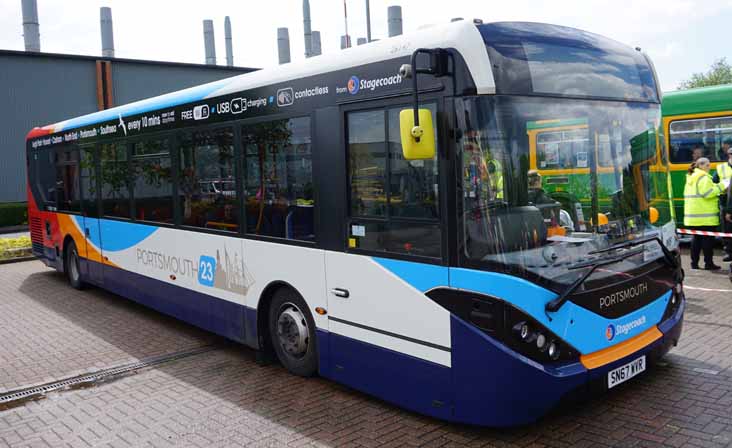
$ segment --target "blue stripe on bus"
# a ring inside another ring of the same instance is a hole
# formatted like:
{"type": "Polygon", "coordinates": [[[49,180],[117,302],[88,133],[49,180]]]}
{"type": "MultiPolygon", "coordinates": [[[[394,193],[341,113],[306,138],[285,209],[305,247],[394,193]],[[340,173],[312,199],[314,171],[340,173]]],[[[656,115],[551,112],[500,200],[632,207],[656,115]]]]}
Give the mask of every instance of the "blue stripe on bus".
{"type": "Polygon", "coordinates": [[[448,268],[441,266],[390,259],[374,257],[373,260],[421,292],[425,292],[436,287],[444,286],[448,286],[448,268]]]}
{"type": "Polygon", "coordinates": [[[56,132],[99,123],[111,120],[117,120],[119,116],[126,117],[164,108],[172,107],[191,102],[202,100],[215,91],[229,83],[231,79],[224,79],[215,82],[152,98],[106,110],[75,118],[62,122],[63,126],[61,129],[56,129],[56,132]]]}
{"type": "Polygon", "coordinates": [[[96,248],[103,248],[104,251],[111,252],[126,250],[140,243],[154,233],[159,227],[144,224],[102,219],[91,218],[79,216],[74,216],[75,219],[82,231],[86,228],[89,232],[87,238],[96,248]]]}

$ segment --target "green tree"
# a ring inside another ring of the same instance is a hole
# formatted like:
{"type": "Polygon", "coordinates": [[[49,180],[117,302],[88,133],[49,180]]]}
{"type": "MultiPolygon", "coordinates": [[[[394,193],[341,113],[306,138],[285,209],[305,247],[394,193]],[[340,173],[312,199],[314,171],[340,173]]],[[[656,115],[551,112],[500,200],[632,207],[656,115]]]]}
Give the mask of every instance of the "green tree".
{"type": "Polygon", "coordinates": [[[728,63],[726,58],[721,58],[714,62],[706,73],[693,73],[690,78],[681,82],[678,89],[686,89],[711,86],[732,83],[732,66],[728,63]]]}

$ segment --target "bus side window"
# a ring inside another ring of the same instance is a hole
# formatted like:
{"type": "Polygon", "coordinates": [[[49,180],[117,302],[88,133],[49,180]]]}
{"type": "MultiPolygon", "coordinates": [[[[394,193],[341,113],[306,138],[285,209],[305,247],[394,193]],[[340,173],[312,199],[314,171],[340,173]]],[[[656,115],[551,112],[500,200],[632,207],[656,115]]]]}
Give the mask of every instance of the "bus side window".
{"type": "Polygon", "coordinates": [[[706,157],[713,161],[723,161],[728,159],[723,149],[723,143],[732,137],[732,116],[676,121],[670,123],[670,153],[672,163],[689,163],[699,157],[706,157]]]}
{"type": "Polygon", "coordinates": [[[165,223],[173,223],[172,174],[169,139],[165,138],[153,138],[134,143],[132,159],[133,164],[135,213],[137,220],[165,223]]]}
{"type": "Polygon", "coordinates": [[[94,145],[82,145],[80,148],[80,162],[79,166],[80,174],[80,188],[83,201],[83,210],[86,216],[95,217],[99,217],[97,204],[98,190],[97,186],[98,174],[96,160],[96,149],[94,145]]]}
{"type": "Polygon", "coordinates": [[[249,125],[242,126],[242,151],[244,162],[243,184],[246,204],[247,233],[294,240],[315,241],[314,220],[314,197],[312,175],[311,121],[309,117],[299,117],[249,125]]]}
{"type": "Polygon", "coordinates": [[[57,207],[58,211],[81,212],[81,201],[79,189],[79,165],[78,161],[79,153],[78,147],[74,145],[56,147],[56,187],[55,185],[57,207]]]}
{"type": "Polygon", "coordinates": [[[234,133],[231,127],[210,130],[190,131],[183,134],[180,147],[180,165],[178,179],[178,192],[182,205],[183,225],[237,233],[239,229],[239,212],[234,173],[235,162],[234,149],[234,133]]]}
{"type": "Polygon", "coordinates": [[[101,194],[103,213],[106,216],[124,218],[130,218],[130,176],[127,153],[127,145],[125,142],[106,143],[100,146],[101,174],[101,194]]]}

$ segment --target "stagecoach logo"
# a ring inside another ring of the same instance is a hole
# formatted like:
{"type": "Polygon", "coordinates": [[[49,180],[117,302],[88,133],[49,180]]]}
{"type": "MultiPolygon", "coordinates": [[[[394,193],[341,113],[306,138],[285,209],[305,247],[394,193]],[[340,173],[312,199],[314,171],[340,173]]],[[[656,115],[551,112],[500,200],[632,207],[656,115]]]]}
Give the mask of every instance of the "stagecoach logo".
{"type": "Polygon", "coordinates": [[[648,286],[647,282],[643,282],[619,291],[613,293],[600,298],[600,309],[606,309],[625,302],[629,300],[637,299],[648,292],[648,286]]]}
{"type": "Polygon", "coordinates": [[[292,105],[294,100],[294,96],[293,89],[290,87],[286,88],[280,89],[277,92],[277,103],[278,107],[283,107],[287,106],[292,105]]]}
{"type": "Polygon", "coordinates": [[[641,327],[646,324],[647,320],[645,315],[644,315],[627,323],[615,325],[609,324],[605,331],[605,335],[608,341],[612,341],[616,335],[624,335],[628,334],[633,330],[637,328],[641,327]]]}
{"type": "Polygon", "coordinates": [[[606,330],[605,334],[608,341],[612,341],[615,335],[616,331],[615,332],[615,327],[613,324],[609,324],[606,330]]]}
{"type": "Polygon", "coordinates": [[[353,95],[357,94],[360,88],[360,81],[358,77],[356,76],[352,76],[348,81],[347,86],[348,92],[353,95]]]}

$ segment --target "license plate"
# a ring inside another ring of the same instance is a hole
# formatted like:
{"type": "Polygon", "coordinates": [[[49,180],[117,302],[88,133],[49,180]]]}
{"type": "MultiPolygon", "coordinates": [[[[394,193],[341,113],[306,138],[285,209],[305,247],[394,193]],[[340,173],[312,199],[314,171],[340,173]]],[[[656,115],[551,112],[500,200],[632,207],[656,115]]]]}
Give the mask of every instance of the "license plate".
{"type": "Polygon", "coordinates": [[[611,388],[620,384],[632,378],[646,370],[646,357],[644,356],[634,360],[627,364],[608,372],[608,388],[611,388]]]}

